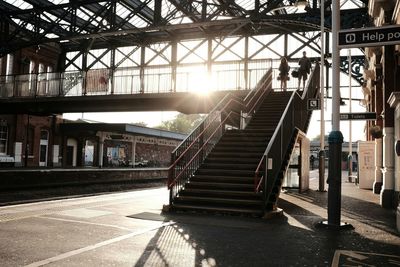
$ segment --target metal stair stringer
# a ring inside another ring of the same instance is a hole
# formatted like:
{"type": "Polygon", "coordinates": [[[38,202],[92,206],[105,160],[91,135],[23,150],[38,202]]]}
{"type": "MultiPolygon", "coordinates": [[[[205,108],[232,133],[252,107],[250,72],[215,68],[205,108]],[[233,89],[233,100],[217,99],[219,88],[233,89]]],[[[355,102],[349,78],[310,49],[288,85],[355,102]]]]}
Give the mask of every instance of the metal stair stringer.
{"type": "Polygon", "coordinates": [[[261,193],[254,192],[254,187],[253,176],[259,160],[265,150],[291,95],[291,92],[271,92],[265,99],[255,113],[245,129],[236,129],[228,130],[221,138],[193,176],[186,182],[183,189],[174,200],[172,209],[185,211],[208,212],[230,214],[244,214],[259,217],[263,215],[263,199],[261,193]]]}
{"type": "Polygon", "coordinates": [[[293,93],[288,105],[272,137],[255,173],[254,181],[255,185],[255,192],[262,192],[264,199],[264,212],[268,213],[276,210],[283,178],[289,164],[289,159],[296,141],[298,131],[307,132],[308,127],[311,117],[312,111],[307,109],[308,100],[317,97],[319,86],[319,66],[317,63],[311,74],[305,91],[293,93]]]}

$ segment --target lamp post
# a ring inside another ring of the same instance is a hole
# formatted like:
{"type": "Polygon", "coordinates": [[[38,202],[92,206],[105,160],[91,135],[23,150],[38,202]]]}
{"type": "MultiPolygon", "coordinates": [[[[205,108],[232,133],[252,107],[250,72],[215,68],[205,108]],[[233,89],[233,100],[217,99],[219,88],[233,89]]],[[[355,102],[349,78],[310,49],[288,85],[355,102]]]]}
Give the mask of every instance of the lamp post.
{"type": "Polygon", "coordinates": [[[319,191],[324,193],[325,189],[325,134],[325,130],[324,107],[324,65],[325,59],[324,52],[325,54],[324,23],[324,19],[325,21],[324,15],[325,9],[324,4],[325,0],[321,0],[320,8],[321,10],[321,52],[320,85],[320,117],[321,115],[320,122],[320,140],[319,163],[319,191]]]}
{"type": "MultiPolygon", "coordinates": [[[[353,121],[349,120],[349,144],[348,163],[348,181],[351,182],[352,182],[352,137],[352,122],[353,121]]],[[[349,48],[348,52],[349,72],[349,113],[352,113],[352,87],[351,78],[352,80],[351,73],[351,51],[349,48]]]]}
{"type": "Polygon", "coordinates": [[[320,223],[319,225],[325,226],[329,229],[351,229],[353,228],[350,224],[342,223],[341,222],[341,160],[343,137],[342,133],[340,131],[340,90],[340,51],[338,45],[338,33],[340,26],[340,1],[332,1],[332,82],[332,130],[328,137],[329,147],[329,170],[327,183],[329,184],[328,191],[328,220],[320,223]]]}

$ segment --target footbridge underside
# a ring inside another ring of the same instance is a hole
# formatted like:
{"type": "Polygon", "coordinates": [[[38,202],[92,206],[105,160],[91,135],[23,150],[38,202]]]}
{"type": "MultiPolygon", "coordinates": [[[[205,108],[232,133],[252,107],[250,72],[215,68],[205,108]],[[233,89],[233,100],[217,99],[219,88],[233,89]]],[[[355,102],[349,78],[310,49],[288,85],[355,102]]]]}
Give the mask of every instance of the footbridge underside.
{"type": "Polygon", "coordinates": [[[59,97],[23,98],[9,98],[0,100],[0,114],[52,114],[82,112],[108,112],[137,111],[177,111],[188,114],[195,113],[207,113],[228,93],[233,93],[239,97],[248,93],[247,89],[238,91],[220,91],[210,92],[206,94],[191,93],[187,92],[147,94],[119,95],[59,97]]]}

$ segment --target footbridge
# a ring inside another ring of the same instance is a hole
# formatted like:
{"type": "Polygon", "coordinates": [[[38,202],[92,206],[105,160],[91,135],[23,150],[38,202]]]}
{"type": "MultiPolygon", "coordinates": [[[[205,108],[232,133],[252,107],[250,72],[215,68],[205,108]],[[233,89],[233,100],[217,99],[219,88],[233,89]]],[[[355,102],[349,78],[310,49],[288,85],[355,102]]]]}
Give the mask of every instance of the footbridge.
{"type": "MultiPolygon", "coordinates": [[[[146,68],[124,68],[123,70],[99,69],[84,71],[50,72],[35,74],[5,75],[0,77],[0,114],[47,114],[77,112],[157,111],[177,111],[185,113],[207,113],[228,93],[232,93],[238,97],[243,97],[254,87],[267,70],[272,68],[272,59],[262,59],[247,62],[252,66],[243,70],[241,62],[229,62],[209,75],[204,72],[198,72],[195,67],[185,72],[172,72],[170,67],[146,68]]],[[[278,75],[276,70],[274,75],[278,75]]]]}

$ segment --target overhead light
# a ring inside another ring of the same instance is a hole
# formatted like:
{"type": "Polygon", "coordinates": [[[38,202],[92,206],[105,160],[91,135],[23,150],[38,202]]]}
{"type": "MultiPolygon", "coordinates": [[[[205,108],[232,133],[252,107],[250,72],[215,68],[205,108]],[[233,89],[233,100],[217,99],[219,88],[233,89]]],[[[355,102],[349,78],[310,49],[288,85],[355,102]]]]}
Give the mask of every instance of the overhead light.
{"type": "Polygon", "coordinates": [[[305,9],[308,5],[308,1],[302,0],[304,1],[299,0],[301,1],[296,1],[294,4],[286,6],[281,6],[273,9],[269,12],[272,12],[288,8],[292,8],[295,7],[296,9],[305,10],[305,9]]]}
{"type": "Polygon", "coordinates": [[[297,1],[295,4],[295,6],[299,9],[303,9],[303,10],[307,7],[308,3],[307,1],[297,1]]]}

